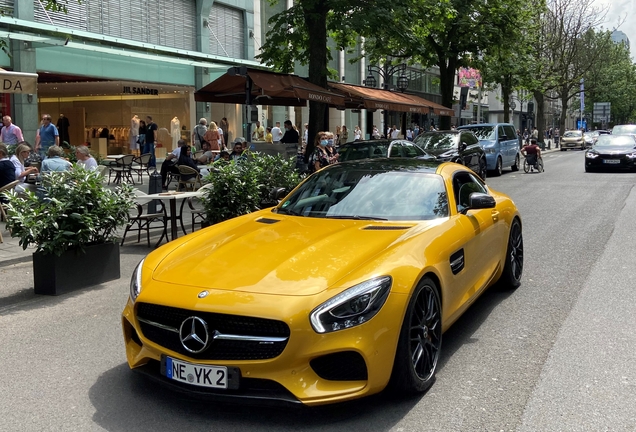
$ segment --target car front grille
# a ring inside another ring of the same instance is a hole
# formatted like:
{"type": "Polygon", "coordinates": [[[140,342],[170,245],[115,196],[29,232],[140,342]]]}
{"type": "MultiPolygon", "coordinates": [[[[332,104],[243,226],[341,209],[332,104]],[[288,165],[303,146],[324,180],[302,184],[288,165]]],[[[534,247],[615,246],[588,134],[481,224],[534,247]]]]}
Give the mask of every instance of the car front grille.
{"type": "Polygon", "coordinates": [[[235,315],[195,311],[146,303],[137,303],[136,308],[136,313],[143,336],[161,346],[173,351],[195,359],[216,360],[259,360],[273,358],[281,354],[287,344],[290,333],[289,327],[282,321],[235,315]],[[181,338],[178,331],[185,319],[193,316],[204,320],[207,324],[210,335],[216,332],[225,335],[230,335],[236,339],[244,338],[248,340],[215,339],[211,340],[206,349],[198,353],[193,353],[185,349],[181,342],[181,338]],[[267,338],[272,338],[276,341],[268,341],[267,338]],[[250,337],[260,340],[249,340],[250,337]]]}

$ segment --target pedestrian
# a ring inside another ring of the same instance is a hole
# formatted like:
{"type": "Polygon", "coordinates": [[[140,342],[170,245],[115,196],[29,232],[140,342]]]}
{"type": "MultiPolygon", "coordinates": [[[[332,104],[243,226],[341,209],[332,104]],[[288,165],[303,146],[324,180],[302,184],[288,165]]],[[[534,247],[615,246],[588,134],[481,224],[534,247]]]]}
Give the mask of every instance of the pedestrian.
{"type": "Polygon", "coordinates": [[[151,154],[151,158],[148,164],[148,168],[156,168],[155,146],[160,143],[157,136],[158,130],[158,126],[153,121],[152,116],[148,115],[146,118],[146,126],[144,154],[149,153],[151,154]]]}
{"type": "Polygon", "coordinates": [[[325,132],[325,135],[327,139],[327,144],[325,148],[326,149],[329,156],[329,158],[330,164],[337,163],[339,158],[339,154],[337,150],[334,146],[334,136],[333,132],[325,132]]]}
{"type": "Polygon", "coordinates": [[[406,133],[406,139],[409,141],[413,141],[413,133],[411,129],[412,128],[407,128],[406,133]]]}
{"type": "Polygon", "coordinates": [[[413,140],[415,140],[420,133],[420,129],[419,125],[416,124],[414,127],[413,134],[413,140]]]}
{"type": "Polygon", "coordinates": [[[391,129],[390,139],[397,139],[399,138],[399,134],[400,130],[398,129],[397,129],[396,125],[393,125],[391,129]]]}
{"type": "Polygon", "coordinates": [[[55,125],[51,124],[51,116],[45,113],[42,117],[42,123],[36,134],[35,151],[39,153],[41,159],[45,159],[49,148],[55,145],[59,146],[59,133],[55,125]]]}
{"type": "Polygon", "coordinates": [[[539,135],[538,129],[535,127],[534,127],[531,135],[534,140],[538,141],[539,135]]]}
{"type": "Polygon", "coordinates": [[[361,131],[360,127],[356,125],[354,129],[354,141],[358,141],[361,140],[362,131],[361,131]]]}
{"type": "Polygon", "coordinates": [[[22,132],[20,128],[16,125],[12,124],[12,118],[7,115],[2,118],[2,122],[3,126],[0,132],[0,141],[7,145],[16,145],[24,140],[22,132]]]}
{"type": "Polygon", "coordinates": [[[194,128],[192,135],[192,141],[195,145],[196,150],[198,151],[203,149],[203,142],[206,142],[203,137],[207,131],[207,118],[200,118],[199,122],[194,128]]]}
{"type": "Polygon", "coordinates": [[[64,143],[70,144],[70,137],[69,133],[70,123],[68,119],[64,114],[60,114],[57,122],[56,126],[58,130],[61,142],[64,143]]]}
{"type": "MultiPolygon", "coordinates": [[[[0,143],[0,188],[5,186],[10,183],[14,182],[16,178],[15,166],[10,160],[8,156],[8,150],[5,144],[0,143]]],[[[5,202],[4,198],[0,195],[0,204],[5,202]]]]}
{"type": "Polygon", "coordinates": [[[281,130],[279,121],[277,121],[274,127],[269,129],[271,129],[272,141],[275,144],[280,144],[280,142],[283,136],[282,130],[281,130]]]}
{"type": "Polygon", "coordinates": [[[219,125],[220,129],[223,131],[223,140],[222,145],[224,149],[227,145],[229,141],[229,123],[226,117],[223,117],[220,122],[219,125]]]}
{"type": "Polygon", "coordinates": [[[273,143],[273,138],[272,129],[271,127],[267,127],[266,129],[265,140],[266,143],[273,143]]]}
{"type": "Polygon", "coordinates": [[[314,148],[313,152],[309,158],[309,164],[308,168],[311,173],[315,172],[320,169],[331,164],[329,154],[326,148],[328,144],[328,140],[324,132],[319,132],[316,136],[314,143],[314,148]]]}
{"type": "Polygon", "coordinates": [[[260,121],[256,121],[256,126],[253,132],[252,133],[252,139],[253,139],[257,141],[264,141],[265,131],[265,129],[261,125],[260,121]]]}
{"type": "Polygon", "coordinates": [[[145,135],[147,131],[147,126],[145,121],[140,119],[139,124],[139,134],[137,140],[139,144],[141,151],[142,154],[145,154],[146,150],[147,150],[145,144],[145,135]]]}
{"type": "Polygon", "coordinates": [[[204,135],[203,139],[209,143],[211,151],[219,151],[223,149],[219,143],[221,139],[221,133],[216,123],[212,121],[208,129],[204,135]]]}
{"type": "Polygon", "coordinates": [[[376,125],[373,125],[372,134],[372,139],[380,139],[380,134],[379,130],[376,125]]]}
{"type": "Polygon", "coordinates": [[[298,131],[295,130],[290,120],[286,120],[284,123],[285,132],[283,137],[281,139],[281,143],[289,144],[293,144],[297,147],[299,143],[299,136],[298,131]]]}
{"type": "Polygon", "coordinates": [[[343,124],[341,131],[339,143],[339,145],[342,145],[348,142],[348,131],[346,126],[344,125],[343,124]]]}

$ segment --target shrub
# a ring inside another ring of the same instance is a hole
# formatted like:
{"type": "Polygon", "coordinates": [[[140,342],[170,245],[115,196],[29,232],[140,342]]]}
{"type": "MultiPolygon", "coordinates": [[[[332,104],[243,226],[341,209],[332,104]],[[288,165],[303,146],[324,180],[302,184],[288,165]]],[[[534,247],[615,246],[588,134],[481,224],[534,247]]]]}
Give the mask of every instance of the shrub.
{"type": "Polygon", "coordinates": [[[252,153],[249,158],[237,162],[233,161],[228,163],[215,164],[216,170],[208,175],[205,179],[210,185],[203,199],[206,212],[206,218],[209,223],[213,224],[252,212],[269,205],[276,205],[270,199],[269,195],[271,190],[278,187],[291,191],[302,179],[295,170],[295,158],[288,159],[281,156],[275,156],[252,153]]]}
{"type": "Polygon", "coordinates": [[[60,255],[68,249],[81,249],[85,246],[116,241],[114,230],[127,222],[129,209],[133,206],[131,187],[125,184],[114,190],[106,188],[99,173],[92,171],[87,171],[80,167],[76,167],[69,171],[45,173],[42,177],[41,198],[32,193],[20,194],[13,192],[8,195],[9,201],[7,208],[7,226],[12,236],[20,238],[19,244],[25,249],[34,244],[37,252],[60,255]]]}

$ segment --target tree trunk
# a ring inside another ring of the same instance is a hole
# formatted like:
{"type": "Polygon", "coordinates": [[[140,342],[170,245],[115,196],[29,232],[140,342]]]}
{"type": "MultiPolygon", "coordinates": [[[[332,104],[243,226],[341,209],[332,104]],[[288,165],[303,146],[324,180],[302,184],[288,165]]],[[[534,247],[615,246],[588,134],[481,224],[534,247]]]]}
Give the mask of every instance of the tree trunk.
{"type": "MultiPolygon", "coordinates": [[[[327,47],[325,42],[327,39],[327,32],[326,25],[329,8],[325,0],[318,0],[310,2],[303,2],[303,6],[305,17],[305,21],[308,32],[311,36],[309,40],[309,48],[308,81],[323,88],[327,88],[327,47]]],[[[326,121],[327,105],[316,101],[309,101],[309,108],[308,137],[304,157],[306,164],[314,149],[314,140],[317,133],[326,129],[326,121]]]]}
{"type": "Polygon", "coordinates": [[[501,92],[502,92],[504,116],[503,121],[505,123],[510,123],[510,96],[512,91],[511,80],[510,74],[509,76],[508,74],[501,84],[501,92]]]}
{"type": "Polygon", "coordinates": [[[539,141],[543,143],[545,136],[545,119],[544,115],[545,107],[545,100],[543,92],[539,91],[534,91],[533,94],[535,101],[536,99],[537,106],[536,125],[538,132],[539,141]]]}
{"type": "MultiPolygon", "coordinates": [[[[438,64],[440,71],[440,88],[442,100],[442,105],[452,110],[453,102],[455,80],[456,64],[456,59],[439,59],[438,64]]],[[[440,116],[440,123],[438,126],[440,130],[451,130],[451,116],[440,116]]]]}
{"type": "Polygon", "coordinates": [[[568,104],[568,100],[567,96],[568,92],[568,88],[566,86],[561,92],[561,100],[562,104],[561,111],[561,115],[559,123],[560,132],[560,136],[562,137],[565,130],[566,124],[565,124],[567,116],[568,104]]]}

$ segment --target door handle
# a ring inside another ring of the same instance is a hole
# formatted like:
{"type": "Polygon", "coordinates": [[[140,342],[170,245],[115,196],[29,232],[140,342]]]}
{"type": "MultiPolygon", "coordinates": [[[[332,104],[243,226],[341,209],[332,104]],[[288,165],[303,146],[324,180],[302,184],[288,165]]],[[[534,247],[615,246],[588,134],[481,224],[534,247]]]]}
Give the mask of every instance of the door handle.
{"type": "Polygon", "coordinates": [[[499,212],[495,210],[494,209],[491,213],[491,215],[493,219],[495,222],[499,220],[499,212]]]}

